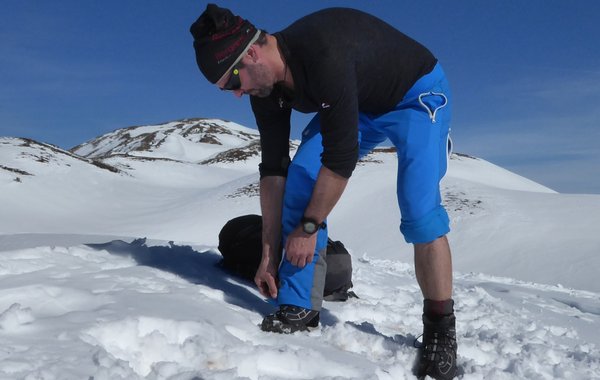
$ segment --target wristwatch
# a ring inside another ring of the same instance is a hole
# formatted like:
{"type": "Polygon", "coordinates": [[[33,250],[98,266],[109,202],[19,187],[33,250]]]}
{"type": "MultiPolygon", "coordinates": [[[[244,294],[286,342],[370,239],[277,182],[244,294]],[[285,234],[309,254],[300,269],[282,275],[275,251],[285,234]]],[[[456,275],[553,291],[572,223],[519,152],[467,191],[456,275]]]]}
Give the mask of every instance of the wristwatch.
{"type": "Polygon", "coordinates": [[[302,228],[305,233],[311,235],[315,233],[320,229],[322,229],[326,228],[326,224],[324,222],[320,223],[313,219],[312,218],[302,217],[301,222],[302,228]]]}

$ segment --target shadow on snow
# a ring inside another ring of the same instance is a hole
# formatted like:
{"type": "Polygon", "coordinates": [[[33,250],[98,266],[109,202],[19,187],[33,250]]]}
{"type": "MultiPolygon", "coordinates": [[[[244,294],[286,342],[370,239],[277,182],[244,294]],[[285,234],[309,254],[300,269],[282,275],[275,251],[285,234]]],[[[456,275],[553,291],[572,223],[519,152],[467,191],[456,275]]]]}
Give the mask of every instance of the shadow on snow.
{"type": "Polygon", "coordinates": [[[85,245],[96,250],[104,250],[114,255],[131,257],[140,265],[151,267],[172,273],[194,284],[200,284],[224,291],[225,302],[265,315],[273,311],[273,307],[262,298],[251,292],[246,286],[254,286],[254,284],[233,276],[220,267],[222,256],[210,250],[202,252],[196,251],[189,246],[178,246],[169,241],[169,246],[146,246],[146,238],[141,238],[130,243],[120,240],[114,240],[106,243],[85,245]]]}

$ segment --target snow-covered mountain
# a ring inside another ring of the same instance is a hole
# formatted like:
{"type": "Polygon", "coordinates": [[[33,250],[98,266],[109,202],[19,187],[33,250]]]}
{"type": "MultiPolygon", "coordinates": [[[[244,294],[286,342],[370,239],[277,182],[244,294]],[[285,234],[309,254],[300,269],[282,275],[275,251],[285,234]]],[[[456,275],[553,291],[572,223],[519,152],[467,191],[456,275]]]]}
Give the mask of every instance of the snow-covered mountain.
{"type": "MultiPolygon", "coordinates": [[[[332,238],[343,241],[353,254],[355,290],[362,298],[344,303],[326,303],[322,330],[284,337],[261,333],[256,326],[271,308],[250,284],[235,279],[218,269],[217,234],[226,221],[242,214],[259,213],[258,184],[259,143],[257,131],[229,122],[212,119],[189,119],[161,124],[120,129],[68,150],[26,139],[0,138],[0,337],[0,379],[333,379],[387,379],[412,378],[413,340],[420,332],[421,298],[412,267],[412,249],[399,234],[395,190],[395,152],[384,148],[363,159],[328,222],[332,238]]],[[[600,196],[561,194],[480,159],[455,153],[442,186],[444,201],[452,220],[451,243],[454,261],[461,378],[469,379],[600,378],[600,283],[596,279],[600,261],[600,238],[597,233],[600,196]]]]}
{"type": "Polygon", "coordinates": [[[207,119],[187,119],[158,125],[131,127],[117,130],[80,145],[70,150],[75,154],[90,158],[105,158],[113,156],[142,157],[146,158],[169,159],[182,162],[195,162],[204,163],[240,161],[258,154],[259,148],[259,136],[257,131],[243,127],[235,123],[221,120],[207,119]]]}

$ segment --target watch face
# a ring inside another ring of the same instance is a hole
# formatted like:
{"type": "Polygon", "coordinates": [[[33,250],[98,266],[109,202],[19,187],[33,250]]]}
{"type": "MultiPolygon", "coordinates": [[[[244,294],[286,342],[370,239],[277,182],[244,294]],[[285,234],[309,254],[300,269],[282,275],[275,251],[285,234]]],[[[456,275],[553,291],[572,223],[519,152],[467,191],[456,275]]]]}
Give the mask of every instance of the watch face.
{"type": "Polygon", "coordinates": [[[305,222],[303,225],[303,229],[305,233],[312,234],[315,232],[316,232],[317,227],[315,223],[311,222],[305,222]]]}

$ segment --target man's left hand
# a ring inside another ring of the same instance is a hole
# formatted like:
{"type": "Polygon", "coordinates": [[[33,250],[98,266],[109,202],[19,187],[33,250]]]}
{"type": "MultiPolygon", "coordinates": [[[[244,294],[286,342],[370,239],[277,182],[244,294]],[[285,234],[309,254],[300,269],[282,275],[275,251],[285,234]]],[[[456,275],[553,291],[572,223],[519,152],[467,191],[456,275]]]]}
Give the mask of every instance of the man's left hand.
{"type": "Polygon", "coordinates": [[[301,227],[297,227],[287,238],[285,250],[287,260],[293,265],[302,268],[312,262],[316,245],[317,233],[310,235],[304,232],[301,227]]]}

